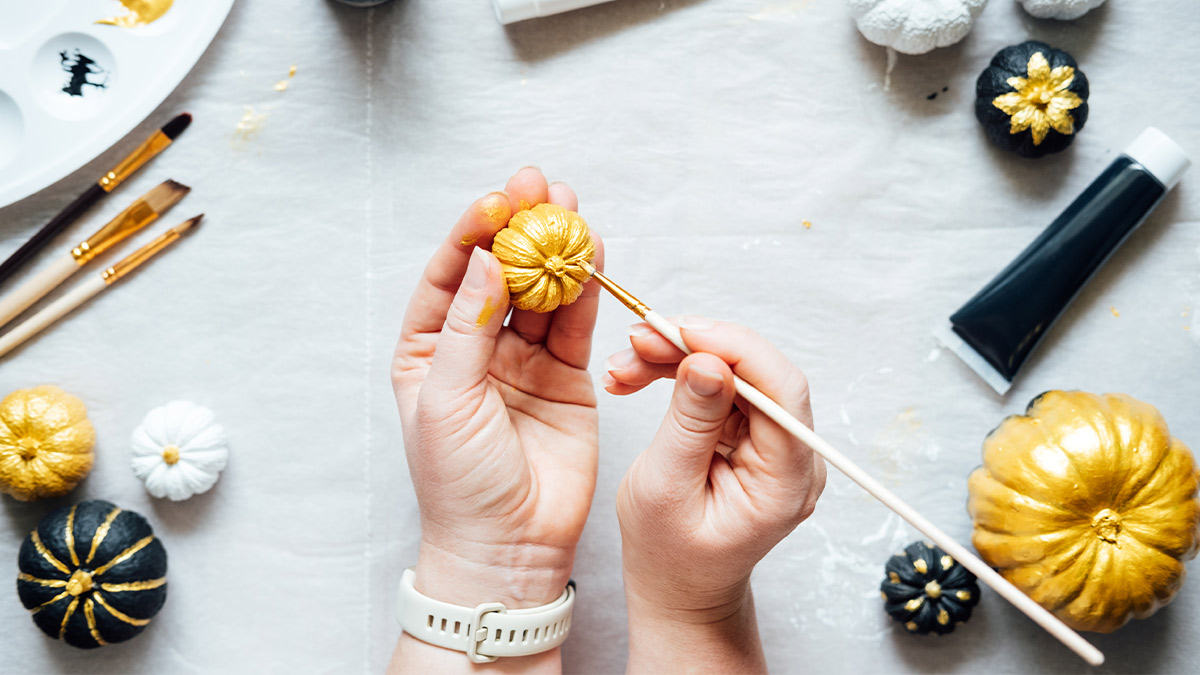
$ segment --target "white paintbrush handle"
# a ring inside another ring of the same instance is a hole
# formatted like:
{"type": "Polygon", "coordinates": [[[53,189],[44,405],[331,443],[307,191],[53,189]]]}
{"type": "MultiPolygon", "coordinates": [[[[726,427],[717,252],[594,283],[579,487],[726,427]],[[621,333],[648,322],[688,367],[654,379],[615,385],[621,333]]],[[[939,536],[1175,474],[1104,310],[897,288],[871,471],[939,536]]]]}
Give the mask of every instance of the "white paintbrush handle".
{"type": "Polygon", "coordinates": [[[48,267],[31,278],[22,285],[0,300],[0,328],[8,323],[75,273],[80,267],[73,256],[69,253],[58,258],[48,267]]]}
{"type": "MultiPolygon", "coordinates": [[[[940,547],[977,577],[1091,665],[1098,666],[1104,662],[1104,655],[1098,649],[994,570],[974,554],[906,503],[754,386],[735,376],[735,384],[737,393],[839,470],[940,547]]],[[[650,311],[644,318],[650,326],[685,353],[692,353],[683,341],[679,328],[656,312],[650,311]]]]}
{"type": "Polygon", "coordinates": [[[69,292],[53,302],[7,333],[0,337],[0,358],[6,354],[92,298],[108,287],[101,275],[94,275],[84,280],[69,292]]]}

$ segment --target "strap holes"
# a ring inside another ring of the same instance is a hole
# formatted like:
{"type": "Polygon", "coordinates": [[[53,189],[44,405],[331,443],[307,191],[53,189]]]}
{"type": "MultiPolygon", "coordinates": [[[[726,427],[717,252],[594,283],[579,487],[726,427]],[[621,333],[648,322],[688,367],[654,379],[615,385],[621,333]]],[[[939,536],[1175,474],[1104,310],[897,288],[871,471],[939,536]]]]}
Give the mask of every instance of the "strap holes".
{"type": "Polygon", "coordinates": [[[454,624],[453,632],[455,636],[459,635],[462,624],[460,621],[456,621],[454,624]]]}
{"type": "Polygon", "coordinates": [[[440,631],[445,634],[446,630],[448,621],[446,618],[442,618],[440,624],[440,631]]]}
{"type": "Polygon", "coordinates": [[[432,629],[433,627],[434,618],[433,615],[428,615],[427,618],[427,628],[432,629]]]}
{"type": "Polygon", "coordinates": [[[529,633],[528,629],[527,629],[523,631],[521,640],[522,644],[527,644],[528,642],[528,637],[529,633]]]}
{"type": "Polygon", "coordinates": [[[515,642],[515,634],[516,634],[515,630],[510,630],[510,632],[508,642],[511,644],[515,642]]]}
{"type": "Polygon", "coordinates": [[[497,628],[495,632],[495,636],[494,640],[497,644],[501,641],[502,635],[502,629],[497,628]]]}
{"type": "Polygon", "coordinates": [[[535,629],[533,639],[535,643],[537,642],[542,629],[541,627],[535,629]]]}

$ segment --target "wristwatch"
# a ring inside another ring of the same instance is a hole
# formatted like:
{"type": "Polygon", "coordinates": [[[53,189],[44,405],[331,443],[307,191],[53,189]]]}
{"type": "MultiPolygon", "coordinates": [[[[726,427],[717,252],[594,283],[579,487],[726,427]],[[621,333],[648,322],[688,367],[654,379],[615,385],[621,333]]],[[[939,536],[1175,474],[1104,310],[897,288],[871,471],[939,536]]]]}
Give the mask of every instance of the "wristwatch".
{"type": "Polygon", "coordinates": [[[571,580],[561,596],[553,602],[539,607],[509,610],[502,602],[484,603],[472,608],[438,601],[421,594],[414,587],[415,573],[412,567],[404,570],[399,588],[397,616],[403,630],[416,639],[445,648],[464,652],[473,663],[493,662],[499,657],[525,656],[544,652],[563,644],[569,632],[575,597],[575,584],[571,580]]]}

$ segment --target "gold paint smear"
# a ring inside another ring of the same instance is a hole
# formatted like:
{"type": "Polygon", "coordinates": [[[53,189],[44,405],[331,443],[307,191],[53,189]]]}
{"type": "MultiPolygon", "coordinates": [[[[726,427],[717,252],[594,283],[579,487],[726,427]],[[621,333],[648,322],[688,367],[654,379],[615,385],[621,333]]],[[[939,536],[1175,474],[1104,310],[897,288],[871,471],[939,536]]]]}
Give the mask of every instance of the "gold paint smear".
{"type": "Polygon", "coordinates": [[[149,624],[150,619],[137,619],[129,616],[112,607],[98,592],[94,592],[92,597],[114,617],[123,622],[136,626],[144,626],[149,624]]]}
{"type": "Polygon", "coordinates": [[[480,329],[487,325],[497,308],[492,299],[489,297],[485,299],[485,304],[478,317],[476,323],[476,329],[480,329]]]}
{"type": "Polygon", "coordinates": [[[297,70],[297,65],[292,65],[289,70],[288,77],[277,82],[274,86],[275,91],[282,92],[286,91],[290,85],[289,80],[295,77],[297,70]]]}
{"type": "Polygon", "coordinates": [[[812,222],[807,220],[803,220],[805,221],[802,221],[802,225],[806,230],[812,228],[812,222]]]}
{"type": "Polygon", "coordinates": [[[155,539],[154,536],[150,535],[137,542],[132,546],[123,551],[107,563],[94,571],[92,576],[99,577],[109,570],[134,555],[155,539]]]}
{"type": "Polygon", "coordinates": [[[31,538],[36,550],[49,564],[66,574],[71,574],[70,570],[53,556],[44,545],[41,540],[38,531],[34,530],[31,538]]]}
{"type": "Polygon", "coordinates": [[[1118,318],[1120,317],[1120,313],[1115,306],[1110,306],[1110,310],[1113,316],[1118,318]]]}
{"type": "Polygon", "coordinates": [[[248,141],[253,139],[265,126],[268,115],[267,113],[257,113],[252,105],[246,105],[242,116],[237,123],[235,129],[233,137],[235,141],[248,141]]]}
{"type": "Polygon", "coordinates": [[[132,28],[150,24],[162,18],[173,6],[174,0],[117,0],[129,11],[126,15],[98,20],[96,24],[112,25],[124,28],[132,28]]]}
{"type": "Polygon", "coordinates": [[[103,646],[107,644],[99,634],[94,613],[94,601],[89,597],[85,602],[84,609],[85,614],[89,631],[98,645],[103,646]]]}
{"type": "Polygon", "coordinates": [[[92,543],[86,561],[87,563],[91,563],[94,557],[98,547],[106,537],[114,520],[118,517],[121,512],[121,508],[114,508],[107,516],[95,532],[92,539],[92,543]]]}
{"type": "Polygon", "coordinates": [[[473,246],[479,239],[479,235],[475,233],[468,233],[461,238],[460,243],[463,246],[473,246]]]}
{"type": "Polygon", "coordinates": [[[100,588],[108,592],[126,592],[150,590],[165,585],[167,580],[164,576],[156,579],[150,580],[113,584],[106,583],[100,585],[100,588]]]}

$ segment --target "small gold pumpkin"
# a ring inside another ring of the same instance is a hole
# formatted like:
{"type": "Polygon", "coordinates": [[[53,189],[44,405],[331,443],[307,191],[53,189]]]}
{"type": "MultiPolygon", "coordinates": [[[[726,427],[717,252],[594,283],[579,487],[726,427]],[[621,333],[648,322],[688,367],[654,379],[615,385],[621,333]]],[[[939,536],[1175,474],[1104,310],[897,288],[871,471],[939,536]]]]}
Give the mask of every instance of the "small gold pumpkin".
{"type": "Polygon", "coordinates": [[[88,475],[93,466],[95,434],[82,401],[54,386],[40,386],[30,389],[15,391],[0,401],[0,491],[22,501],[61,496],[69,492],[88,475]]]}
{"type": "Polygon", "coordinates": [[[495,236],[491,251],[502,264],[509,288],[511,302],[514,307],[537,312],[548,312],[575,301],[582,292],[583,286],[590,276],[580,263],[590,262],[595,254],[595,245],[590,235],[587,223],[576,213],[554,204],[540,204],[530,209],[513,215],[507,226],[495,236]]]}
{"type": "Polygon", "coordinates": [[[1133,618],[1145,618],[1170,601],[1185,579],[1184,562],[1196,556],[1200,541],[1200,501],[1197,497],[1198,472],[1189,448],[1172,435],[1156,407],[1121,394],[1050,391],[1033,400],[1025,415],[1008,417],[983,443],[983,465],[970,475],[968,509],[974,521],[973,542],[983,560],[1074,629],[1109,633],[1133,618]]]}

